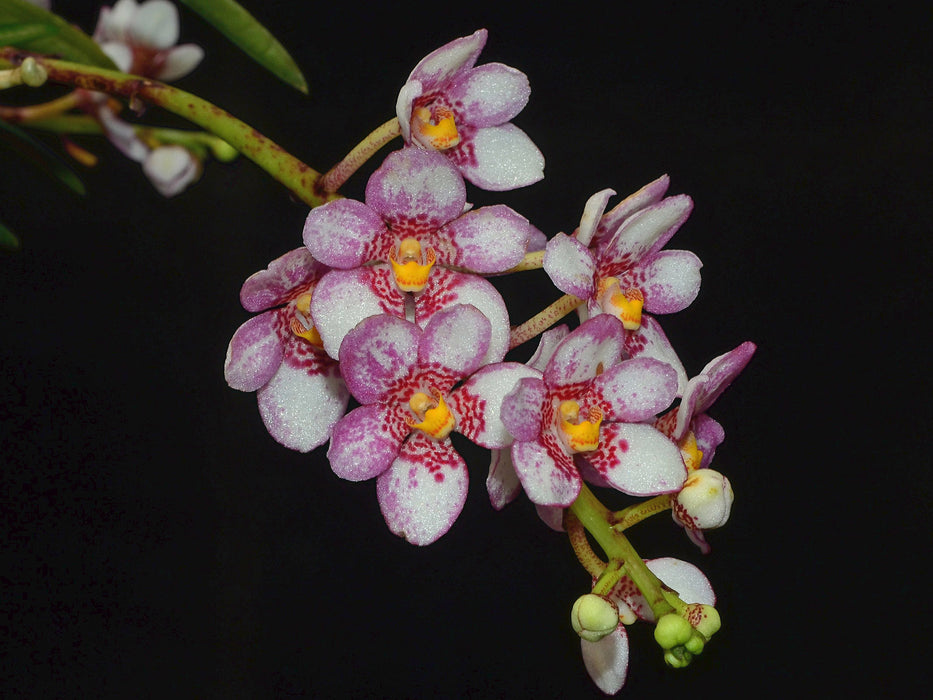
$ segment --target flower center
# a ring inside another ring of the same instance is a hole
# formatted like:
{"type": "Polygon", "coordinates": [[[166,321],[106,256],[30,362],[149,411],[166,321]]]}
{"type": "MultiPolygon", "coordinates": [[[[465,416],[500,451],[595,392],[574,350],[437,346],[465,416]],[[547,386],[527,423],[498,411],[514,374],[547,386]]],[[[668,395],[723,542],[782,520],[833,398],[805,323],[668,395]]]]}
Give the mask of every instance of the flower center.
{"type": "Polygon", "coordinates": [[[690,430],[680,443],[681,454],[688,472],[692,472],[700,468],[703,455],[703,451],[699,449],[694,432],[690,430]]]}
{"type": "Polygon", "coordinates": [[[421,292],[426,284],[432,267],[436,260],[436,256],[432,248],[428,248],[425,254],[422,254],[422,247],[416,239],[409,237],[400,242],[397,254],[394,250],[389,253],[389,261],[392,267],[396,283],[399,289],[404,292],[421,292]]]}
{"type": "Polygon", "coordinates": [[[412,133],[416,140],[423,146],[437,150],[446,150],[454,147],[460,143],[460,137],[455,123],[453,111],[444,106],[439,105],[430,107],[418,107],[413,110],[411,122],[412,133]]]}
{"type": "Polygon", "coordinates": [[[575,453],[580,452],[589,452],[597,449],[599,442],[599,430],[603,417],[603,413],[601,409],[595,406],[590,407],[587,414],[587,420],[580,420],[580,408],[578,403],[572,400],[562,402],[559,407],[560,420],[559,425],[559,434],[566,447],[575,453]]]}
{"type": "Polygon", "coordinates": [[[614,315],[623,323],[623,327],[628,330],[636,330],[640,327],[644,296],[638,288],[632,288],[622,291],[618,279],[614,277],[609,277],[600,281],[597,293],[597,299],[602,310],[606,313],[614,315]]]}
{"type": "Polygon", "coordinates": [[[445,439],[457,424],[455,418],[448,408],[440,391],[432,387],[433,398],[422,392],[414,393],[409,401],[409,406],[420,422],[416,422],[409,417],[408,423],[411,427],[419,429],[429,436],[437,440],[445,439]]]}
{"type": "Polygon", "coordinates": [[[289,323],[290,330],[295,335],[318,347],[323,347],[322,339],[313,324],[310,313],[311,293],[304,293],[295,300],[294,311],[289,323]]]}

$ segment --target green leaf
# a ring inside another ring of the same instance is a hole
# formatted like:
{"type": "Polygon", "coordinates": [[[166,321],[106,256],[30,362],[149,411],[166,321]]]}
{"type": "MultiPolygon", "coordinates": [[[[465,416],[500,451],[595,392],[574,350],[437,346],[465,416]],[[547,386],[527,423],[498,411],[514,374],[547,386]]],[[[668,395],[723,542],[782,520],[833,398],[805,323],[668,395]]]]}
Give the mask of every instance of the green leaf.
{"type": "Polygon", "coordinates": [[[0,249],[9,250],[16,250],[20,248],[20,243],[17,237],[0,220],[0,249]]]}
{"type": "Polygon", "coordinates": [[[199,14],[254,60],[285,82],[308,95],[307,82],[297,65],[282,45],[250,13],[234,0],[180,0],[195,12],[199,14]]]}
{"type": "Polygon", "coordinates": [[[67,164],[44,145],[19,128],[0,120],[0,145],[4,144],[21,156],[42,172],[59,181],[73,191],[80,195],[85,195],[84,185],[72,169],[67,164]]]}
{"type": "Polygon", "coordinates": [[[115,65],[89,36],[60,17],[24,0],[0,0],[0,45],[10,45],[20,49],[64,58],[73,62],[113,69],[115,65]]]}

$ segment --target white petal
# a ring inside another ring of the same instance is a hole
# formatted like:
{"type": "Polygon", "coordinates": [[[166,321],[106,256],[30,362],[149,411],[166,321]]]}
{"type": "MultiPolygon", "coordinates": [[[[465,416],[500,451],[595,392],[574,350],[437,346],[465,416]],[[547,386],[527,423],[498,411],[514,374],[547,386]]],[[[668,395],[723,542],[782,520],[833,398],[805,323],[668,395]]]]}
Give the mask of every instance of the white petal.
{"type": "Polygon", "coordinates": [[[585,666],[594,683],[605,693],[612,695],[618,692],[625,683],[629,658],[629,648],[627,636],[624,626],[620,623],[616,631],[608,635],[598,642],[590,642],[581,639],[581,649],[585,666]]]}
{"type": "Polygon", "coordinates": [[[141,5],[131,19],[128,33],[131,42],[147,47],[157,49],[166,49],[175,45],[179,35],[179,20],[177,10],[173,4],[167,0],[148,0],[141,5]]]}
{"type": "Polygon", "coordinates": [[[166,54],[165,61],[155,77],[164,82],[169,82],[181,78],[194,70],[204,57],[204,50],[196,44],[184,44],[174,48],[166,54]]]}
{"type": "Polygon", "coordinates": [[[497,127],[481,128],[476,132],[472,141],[475,155],[475,162],[457,163],[466,178],[479,187],[492,191],[504,191],[526,186],[543,179],[544,156],[528,136],[517,127],[510,123],[497,127]]]}

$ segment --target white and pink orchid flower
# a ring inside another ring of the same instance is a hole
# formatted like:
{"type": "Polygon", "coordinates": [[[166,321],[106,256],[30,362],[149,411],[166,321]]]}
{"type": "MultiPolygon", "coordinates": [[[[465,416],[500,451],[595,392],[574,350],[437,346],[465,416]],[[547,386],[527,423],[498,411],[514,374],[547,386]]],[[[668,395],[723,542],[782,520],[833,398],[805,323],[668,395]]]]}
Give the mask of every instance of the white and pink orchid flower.
{"type": "Polygon", "coordinates": [[[342,341],[340,368],[351,394],[362,404],[339,421],[333,431],[328,457],[334,473],[353,482],[377,477],[377,497],[389,529],[414,544],[427,545],[446,533],[461,511],[467,494],[467,467],[449,439],[450,432],[457,431],[483,447],[503,447],[511,438],[499,419],[497,408],[505,392],[532,370],[513,362],[482,367],[493,329],[490,322],[476,307],[460,304],[436,313],[423,329],[408,321],[388,315],[372,316],[359,323],[342,341]]]}
{"type": "Polygon", "coordinates": [[[147,0],[139,4],[134,0],[119,0],[111,7],[102,7],[93,36],[95,41],[121,71],[168,82],[183,77],[192,71],[204,57],[204,49],[194,44],[177,45],[180,30],[178,13],[175,5],[167,0],[147,0]]]}
{"type": "Polygon", "coordinates": [[[559,290],[586,300],[589,316],[608,313],[620,318],[625,329],[625,347],[630,356],[653,357],[669,364],[678,372],[679,393],[684,391],[687,378],[682,365],[658,323],[644,312],[663,314],[681,311],[692,303],[699,291],[701,262],[693,252],[678,250],[661,250],[690,215],[694,203],[686,194],[664,198],[669,182],[668,176],[663,176],[627,198],[608,213],[603,213],[608,199],[616,192],[607,189],[593,195],[585,206],[580,225],[574,236],[559,233],[548,242],[543,263],[545,271],[559,290]]]}
{"type": "MultiPolygon", "coordinates": [[[[620,621],[615,631],[595,642],[581,640],[581,648],[585,666],[592,680],[604,692],[610,695],[619,692],[625,683],[629,659],[629,645],[625,625],[633,623],[638,619],[655,622],[655,617],[646,600],[630,578],[623,576],[607,597],[618,607],[620,621]]],[[[716,597],[711,585],[705,575],[694,565],[678,559],[667,557],[644,561],[647,567],[670,589],[676,592],[679,598],[689,605],[696,604],[715,605],[716,597]]]]}
{"type": "Polygon", "coordinates": [[[382,313],[406,318],[406,304],[413,303],[413,320],[422,328],[433,314],[453,304],[466,303],[478,307],[493,323],[493,336],[486,362],[499,361],[508,349],[508,315],[500,294],[483,277],[448,268],[454,267],[484,274],[503,272],[522,260],[534,230],[526,219],[502,204],[467,211],[466,192],[461,175],[445,158],[434,152],[408,148],[392,153],[366,183],[365,203],[347,199],[332,201],[309,212],[304,228],[304,242],[315,258],[336,269],[323,279],[312,311],[327,351],[337,358],[344,335],[365,317],[382,313]]]}
{"type": "Polygon", "coordinates": [[[469,36],[457,39],[434,51],[419,62],[400,91],[396,108],[402,135],[407,144],[443,153],[471,183],[483,189],[495,191],[509,190],[529,185],[543,178],[544,157],[529,137],[510,122],[528,103],[530,88],[527,75],[500,62],[474,66],[487,40],[487,31],[482,29],[469,36]]]}
{"type": "Polygon", "coordinates": [[[292,251],[271,262],[267,268],[250,276],[242,286],[240,300],[246,310],[260,313],[241,325],[229,343],[224,369],[225,378],[232,388],[249,392],[256,391],[261,416],[271,436],[290,449],[306,452],[328,441],[335,423],[345,414],[349,396],[336,362],[325,353],[310,317],[310,301],[316,285],[327,268],[313,259],[305,248],[292,251]]]}
{"type": "MultiPolygon", "coordinates": [[[[689,380],[679,405],[656,420],[654,425],[680,447],[689,474],[701,469],[708,469],[717,448],[724,440],[725,434],[721,424],[705,413],[748,364],[756,350],[756,344],[746,341],[730,351],[711,360],[698,375],[689,380]]],[[[683,504],[677,498],[672,503],[674,520],[683,527],[690,538],[705,554],[711,549],[702,532],[705,527],[699,523],[718,520],[707,513],[701,520],[698,512],[691,513],[685,497],[683,504]]],[[[721,514],[718,519],[723,523],[728,516],[732,501],[731,488],[726,477],[719,474],[718,496],[711,501],[707,499],[705,504],[721,514]]]]}
{"type": "Polygon", "coordinates": [[[676,396],[677,378],[674,369],[652,358],[623,359],[621,323],[613,316],[602,314],[585,322],[560,342],[542,373],[520,380],[514,390],[505,397],[501,409],[502,421],[515,440],[511,449],[512,463],[531,502],[544,506],[569,506],[577,498],[582,484],[581,469],[589,469],[602,485],[607,485],[634,496],[646,496],[677,491],[687,474],[679,448],[647,422],[669,406],[676,396]]]}

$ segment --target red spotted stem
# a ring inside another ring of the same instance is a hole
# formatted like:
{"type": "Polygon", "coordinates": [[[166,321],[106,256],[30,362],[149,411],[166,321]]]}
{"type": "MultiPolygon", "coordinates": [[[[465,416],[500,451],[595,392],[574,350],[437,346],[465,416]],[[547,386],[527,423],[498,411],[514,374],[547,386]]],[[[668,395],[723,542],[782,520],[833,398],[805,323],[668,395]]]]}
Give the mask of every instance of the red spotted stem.
{"type": "Polygon", "coordinates": [[[360,167],[383,146],[402,133],[397,118],[394,118],[378,127],[350,151],[348,155],[323,176],[321,188],[324,192],[331,193],[336,192],[349,178],[360,167]]]}

